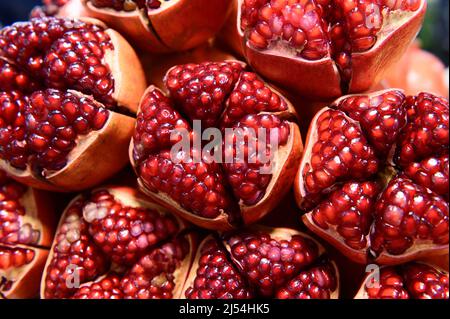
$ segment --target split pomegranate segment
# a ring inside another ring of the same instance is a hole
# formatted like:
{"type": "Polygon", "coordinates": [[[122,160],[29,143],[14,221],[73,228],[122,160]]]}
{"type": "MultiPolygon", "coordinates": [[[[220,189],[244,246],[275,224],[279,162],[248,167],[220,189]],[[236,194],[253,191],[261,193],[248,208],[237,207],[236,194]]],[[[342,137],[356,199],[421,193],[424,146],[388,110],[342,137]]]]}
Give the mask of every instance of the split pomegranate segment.
{"type": "Polygon", "coordinates": [[[29,188],[10,179],[5,172],[0,170],[0,299],[33,298],[38,295],[40,277],[44,266],[54,229],[54,211],[48,194],[29,188]]]}
{"type": "Polygon", "coordinates": [[[117,33],[107,28],[100,22],[50,18],[40,18],[3,28],[0,33],[0,166],[14,178],[32,187],[57,191],[71,191],[89,188],[114,175],[127,164],[126,152],[135,120],[126,114],[136,111],[140,97],[145,89],[145,78],[137,57],[130,45],[117,33]],[[103,156],[101,165],[91,165],[97,161],[99,152],[103,156]]]}
{"type": "Polygon", "coordinates": [[[179,295],[188,269],[195,243],[191,233],[185,231],[186,226],[182,221],[165,212],[133,189],[121,187],[111,187],[97,190],[87,195],[80,195],[69,204],[61,219],[45,269],[41,284],[41,298],[113,299],[124,298],[171,298],[179,295]]]}
{"type": "Polygon", "coordinates": [[[256,222],[274,208],[292,184],[302,151],[302,142],[292,106],[286,99],[251,72],[246,72],[242,63],[233,61],[174,66],[165,77],[166,88],[171,95],[167,96],[156,87],[150,87],[142,99],[135,132],[130,149],[130,157],[144,192],[169,210],[199,226],[215,230],[230,230],[241,223],[248,224],[256,222]],[[215,133],[209,134],[207,128],[216,128],[215,133]],[[195,121],[200,121],[202,132],[198,129],[195,121]],[[180,143],[187,145],[187,149],[179,149],[180,143]]]}
{"type": "Polygon", "coordinates": [[[397,264],[423,257],[448,253],[449,233],[449,212],[448,193],[449,169],[448,165],[449,147],[449,105],[447,100],[425,93],[408,97],[398,90],[388,90],[365,95],[345,96],[318,113],[311,124],[303,158],[295,183],[297,201],[300,207],[307,212],[302,218],[308,228],[334,245],[344,254],[356,262],[365,263],[373,259],[380,264],[397,264]]]}
{"type": "Polygon", "coordinates": [[[366,91],[381,79],[384,71],[399,60],[415,37],[421,26],[426,9],[426,0],[340,0],[336,1],[324,0],[235,0],[234,12],[223,37],[228,40],[229,44],[243,54],[249,63],[257,72],[275,83],[306,96],[325,98],[335,98],[344,94],[366,91]]]}
{"type": "Polygon", "coordinates": [[[408,263],[395,267],[382,267],[376,275],[370,274],[366,277],[360,290],[355,298],[360,299],[449,299],[449,273],[435,266],[423,263],[408,263]]]}
{"type": "Polygon", "coordinates": [[[338,298],[339,290],[339,276],[335,263],[329,260],[323,247],[316,241],[304,234],[293,230],[281,228],[274,229],[258,226],[249,229],[227,234],[220,240],[210,236],[201,244],[186,284],[186,297],[196,299],[245,299],[257,297],[287,299],[333,299],[338,298]]]}
{"type": "Polygon", "coordinates": [[[43,7],[34,9],[31,16],[38,17],[49,15],[54,15],[62,17],[92,17],[103,21],[121,33],[135,45],[147,51],[159,53],[174,51],[182,51],[194,48],[210,39],[218,32],[225,22],[231,9],[231,1],[215,0],[91,0],[43,0],[43,7]]]}

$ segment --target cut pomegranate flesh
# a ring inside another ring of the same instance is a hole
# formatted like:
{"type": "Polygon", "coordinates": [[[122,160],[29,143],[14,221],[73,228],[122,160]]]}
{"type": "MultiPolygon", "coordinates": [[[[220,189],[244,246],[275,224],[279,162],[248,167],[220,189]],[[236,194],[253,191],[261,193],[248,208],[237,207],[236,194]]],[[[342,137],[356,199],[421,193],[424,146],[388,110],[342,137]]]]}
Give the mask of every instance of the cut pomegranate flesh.
{"type": "Polygon", "coordinates": [[[432,266],[420,263],[410,263],[395,267],[386,267],[381,269],[380,274],[380,282],[376,282],[367,280],[362,290],[363,296],[358,295],[357,297],[362,297],[370,299],[449,299],[449,275],[445,272],[432,267],[432,266]]]}
{"type": "MultiPolygon", "coordinates": [[[[168,73],[165,79],[166,86],[171,95],[169,99],[160,90],[153,87],[149,88],[142,101],[132,148],[132,161],[145,191],[175,212],[184,211],[184,215],[191,215],[190,221],[205,227],[214,229],[225,227],[203,223],[198,218],[213,220],[225,215],[231,225],[247,218],[239,213],[239,207],[257,207],[268,195],[271,185],[278,182],[280,172],[262,173],[265,169],[269,170],[274,161],[284,161],[278,157],[281,149],[287,149],[286,163],[291,162],[294,167],[301,150],[301,145],[296,148],[290,146],[296,141],[298,126],[288,120],[293,114],[287,101],[257,77],[254,73],[244,72],[244,65],[239,62],[191,64],[173,67],[168,73]],[[196,135],[204,134],[192,129],[187,120],[194,121],[201,121],[202,130],[213,127],[220,129],[225,137],[223,141],[222,162],[215,161],[215,153],[206,153],[194,147],[196,135]],[[183,130],[191,146],[190,152],[178,151],[173,155],[173,146],[183,138],[183,130]],[[276,136],[280,150],[270,149],[270,136],[276,136]],[[243,161],[236,161],[237,153],[244,155],[243,161]],[[265,161],[261,156],[274,160],[265,161]],[[265,135],[260,135],[261,130],[265,135]]],[[[284,187],[285,191],[291,182],[293,176],[287,176],[284,187]]]]}
{"type": "Polygon", "coordinates": [[[257,50],[268,51],[278,51],[283,55],[290,57],[297,57],[311,61],[317,61],[329,57],[333,59],[339,70],[344,85],[348,85],[352,77],[352,55],[368,51],[374,47],[377,42],[379,33],[385,24],[401,11],[417,11],[421,5],[421,0],[408,1],[404,0],[339,0],[335,1],[325,0],[242,0],[241,5],[240,27],[249,45],[257,50]]]}
{"type": "Polygon", "coordinates": [[[92,192],[89,196],[80,196],[71,203],[62,217],[45,272],[42,284],[42,298],[106,299],[137,298],[173,298],[175,293],[174,272],[185,260],[192,249],[185,235],[178,236],[181,230],[181,224],[173,217],[162,212],[153,204],[139,199],[133,189],[110,188],[92,192]],[[73,285],[78,282],[80,286],[73,285]]]}
{"type": "Polygon", "coordinates": [[[268,298],[295,299],[326,299],[335,298],[338,290],[338,275],[334,263],[329,260],[318,243],[300,233],[284,229],[252,229],[225,235],[221,241],[210,236],[202,244],[187,283],[186,297],[196,299],[245,299],[257,297],[268,298]]]}
{"type": "Polygon", "coordinates": [[[429,254],[439,254],[448,250],[449,214],[448,194],[449,114],[448,101],[426,93],[413,97],[405,97],[400,91],[390,90],[368,95],[343,97],[330,107],[320,111],[313,121],[310,130],[304,158],[296,182],[296,194],[300,208],[310,211],[302,218],[309,228],[335,245],[347,256],[359,262],[366,262],[368,256],[380,263],[399,263],[429,254]]]}
{"type": "Polygon", "coordinates": [[[5,172],[0,169],[0,298],[7,298],[11,297],[22,298],[26,296],[33,297],[37,287],[35,281],[39,279],[32,276],[33,268],[38,271],[42,271],[44,259],[41,263],[41,255],[46,254],[49,247],[48,237],[51,236],[51,224],[44,224],[49,220],[40,214],[54,213],[50,210],[41,212],[44,208],[39,205],[36,193],[25,186],[9,178],[5,172]],[[14,288],[19,285],[22,280],[29,280],[34,282],[23,283],[30,289],[22,294],[16,294],[14,288]]]}

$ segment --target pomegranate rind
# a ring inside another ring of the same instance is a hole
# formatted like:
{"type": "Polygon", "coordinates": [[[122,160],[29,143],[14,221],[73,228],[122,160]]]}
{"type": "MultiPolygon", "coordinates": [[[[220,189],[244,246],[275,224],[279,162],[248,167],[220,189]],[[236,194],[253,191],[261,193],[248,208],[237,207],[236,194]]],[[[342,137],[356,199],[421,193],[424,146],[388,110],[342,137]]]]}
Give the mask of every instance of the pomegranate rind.
{"type": "MultiPolygon", "coordinates": [[[[140,207],[157,210],[162,215],[171,214],[160,206],[150,200],[144,195],[134,188],[122,186],[105,186],[92,191],[93,194],[97,191],[104,190],[110,193],[118,201],[127,206],[134,207],[140,207]]],[[[54,258],[55,253],[54,253],[57,242],[57,236],[55,236],[47,258],[46,259],[45,265],[40,283],[40,298],[45,299],[47,273],[47,269],[51,264],[54,258]]],[[[57,228],[56,235],[57,235],[62,226],[66,221],[67,214],[71,207],[78,201],[85,198],[83,195],[79,195],[72,200],[67,206],[61,217],[57,228]]],[[[195,250],[197,242],[195,236],[190,233],[186,234],[186,235],[191,251],[195,250]]],[[[189,226],[184,220],[180,219],[175,216],[176,221],[180,227],[180,236],[189,226]]],[[[190,261],[192,253],[191,253],[183,260],[182,266],[190,268],[190,261]]],[[[82,284],[88,284],[94,281],[90,281],[82,284]]],[[[102,278],[103,274],[98,278],[102,278]]],[[[180,278],[175,280],[182,280],[180,278]]],[[[184,271],[183,274],[188,272],[184,271]]],[[[181,286],[180,283],[177,287],[181,286]]],[[[99,279],[97,278],[94,282],[99,279]]]]}

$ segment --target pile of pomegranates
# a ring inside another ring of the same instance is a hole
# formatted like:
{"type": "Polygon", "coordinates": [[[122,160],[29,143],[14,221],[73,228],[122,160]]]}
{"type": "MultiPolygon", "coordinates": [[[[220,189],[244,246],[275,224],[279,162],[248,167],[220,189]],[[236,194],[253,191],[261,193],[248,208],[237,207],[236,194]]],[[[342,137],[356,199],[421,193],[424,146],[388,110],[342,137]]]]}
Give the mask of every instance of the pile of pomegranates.
{"type": "Polygon", "coordinates": [[[29,21],[15,23],[0,30],[0,299],[24,298],[69,299],[449,299],[449,115],[448,90],[443,81],[444,64],[412,44],[426,15],[426,0],[45,0],[31,11],[29,21]],[[433,68],[417,67],[425,58],[433,68]]]}

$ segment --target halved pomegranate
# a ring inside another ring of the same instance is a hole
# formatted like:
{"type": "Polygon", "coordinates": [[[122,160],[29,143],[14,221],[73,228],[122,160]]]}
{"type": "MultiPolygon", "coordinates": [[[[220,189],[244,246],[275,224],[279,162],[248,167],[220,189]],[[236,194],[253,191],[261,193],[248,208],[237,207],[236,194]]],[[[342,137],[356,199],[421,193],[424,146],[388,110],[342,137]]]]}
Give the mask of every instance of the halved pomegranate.
{"type": "Polygon", "coordinates": [[[71,17],[87,16],[99,19],[120,32],[135,45],[149,52],[166,52],[187,50],[195,47],[205,42],[219,31],[228,17],[231,7],[231,1],[217,0],[46,0],[44,4],[44,9],[35,9],[31,16],[41,16],[47,12],[58,16],[71,17]],[[59,10],[54,9],[59,6],[59,10]]]}
{"type": "Polygon", "coordinates": [[[365,95],[345,96],[318,113],[311,124],[306,144],[304,156],[295,183],[297,202],[302,209],[309,212],[303,216],[303,221],[311,230],[337,247],[348,257],[358,262],[365,263],[372,259],[381,264],[396,264],[433,255],[449,253],[449,106],[448,101],[427,93],[406,97],[400,90],[388,90],[365,95]]]}
{"type": "Polygon", "coordinates": [[[130,45],[116,32],[97,21],[88,21],[52,18],[40,18],[3,28],[0,32],[0,167],[17,180],[29,186],[56,191],[75,191],[92,187],[112,176],[125,166],[128,161],[126,154],[135,121],[129,114],[135,112],[146,85],[145,77],[138,59],[130,45]]]}
{"type": "Polygon", "coordinates": [[[171,211],[202,227],[215,230],[229,230],[241,223],[247,224],[254,223],[273,209],[292,185],[302,151],[302,142],[298,126],[294,123],[295,113],[291,104],[282,96],[252,73],[244,70],[245,66],[241,62],[229,61],[175,66],[166,75],[165,82],[171,98],[155,87],[150,87],[142,99],[135,134],[130,147],[130,156],[142,189],[147,195],[171,211]],[[207,131],[197,132],[188,121],[201,121],[202,129],[219,128],[219,144],[211,147],[210,143],[217,142],[216,136],[209,136],[207,131]],[[178,149],[176,145],[180,142],[187,143],[189,150],[178,149]],[[277,142],[277,148],[270,140],[277,142]],[[183,129],[187,136],[183,139],[183,129]],[[202,134],[206,142],[202,144],[202,134]]]}
{"type": "Polygon", "coordinates": [[[0,299],[34,298],[38,295],[40,279],[48,253],[55,226],[54,211],[51,198],[47,193],[33,189],[18,183],[8,177],[5,172],[0,170],[0,299]]]}
{"type": "Polygon", "coordinates": [[[180,295],[192,258],[190,257],[195,249],[195,238],[186,228],[186,224],[166,212],[133,189],[124,187],[109,187],[96,190],[87,195],[80,195],[71,202],[62,216],[44,272],[41,284],[41,298],[102,298],[176,298],[180,295]]]}
{"type": "Polygon", "coordinates": [[[263,76],[284,88],[298,92],[304,96],[324,98],[335,98],[344,94],[366,91],[381,80],[384,71],[403,55],[421,27],[426,9],[426,0],[260,0],[235,0],[235,9],[224,37],[229,40],[231,47],[239,49],[253,68],[263,76]]]}
{"type": "Polygon", "coordinates": [[[339,295],[339,274],[334,262],[330,260],[322,246],[307,235],[291,229],[256,226],[249,229],[227,234],[220,239],[210,236],[203,241],[198,250],[197,255],[184,289],[186,299],[246,299],[260,297],[265,298],[288,299],[337,299],[339,295]]]}
{"type": "Polygon", "coordinates": [[[395,266],[387,266],[383,267],[375,273],[370,274],[365,278],[360,290],[355,298],[358,299],[449,299],[449,273],[431,264],[413,262],[394,267],[395,266]]]}

